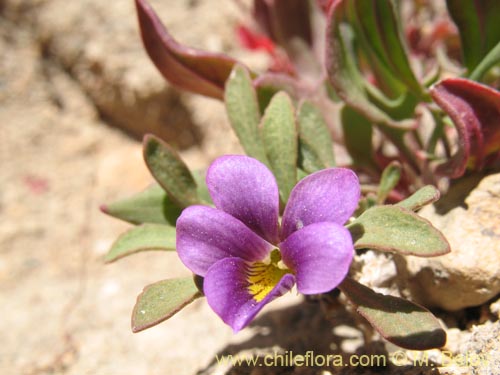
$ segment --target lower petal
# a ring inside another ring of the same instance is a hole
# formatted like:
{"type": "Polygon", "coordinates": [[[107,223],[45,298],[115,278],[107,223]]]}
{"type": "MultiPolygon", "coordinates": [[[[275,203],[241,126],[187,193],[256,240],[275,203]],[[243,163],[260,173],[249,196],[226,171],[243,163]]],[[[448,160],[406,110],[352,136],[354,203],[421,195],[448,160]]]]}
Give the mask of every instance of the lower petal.
{"type": "Polygon", "coordinates": [[[339,285],[347,275],[354,253],[354,248],[350,232],[341,225],[328,222],[322,222],[309,225],[291,234],[280,246],[281,253],[283,262],[295,273],[298,291],[304,294],[316,294],[328,292],[339,285]]]}
{"type": "Polygon", "coordinates": [[[287,292],[293,287],[295,279],[293,275],[285,272],[271,265],[266,266],[276,269],[266,271],[262,263],[250,264],[242,259],[233,257],[220,260],[209,269],[205,277],[203,287],[209,305],[221,318],[227,324],[232,327],[233,331],[237,332],[248,325],[262,308],[268,303],[287,292]]]}
{"type": "Polygon", "coordinates": [[[182,262],[193,272],[204,277],[209,268],[219,260],[229,257],[238,257],[250,261],[257,261],[265,258],[271,250],[273,246],[257,235],[239,220],[220,210],[204,206],[190,206],[183,211],[176,224],[176,242],[177,252],[182,262]]]}

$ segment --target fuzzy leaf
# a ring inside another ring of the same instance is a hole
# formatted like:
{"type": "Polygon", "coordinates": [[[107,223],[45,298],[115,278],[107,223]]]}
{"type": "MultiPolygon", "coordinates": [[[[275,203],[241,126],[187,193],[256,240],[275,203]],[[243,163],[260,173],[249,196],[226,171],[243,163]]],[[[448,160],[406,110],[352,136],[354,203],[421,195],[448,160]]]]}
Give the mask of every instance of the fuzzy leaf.
{"type": "Polygon", "coordinates": [[[105,213],[109,215],[134,224],[149,223],[166,224],[174,226],[178,217],[180,216],[181,210],[158,184],[153,184],[145,190],[131,197],[114,202],[113,203],[101,206],[101,210],[105,213]]]}
{"type": "Polygon", "coordinates": [[[137,301],[132,314],[132,331],[135,333],[151,327],[165,321],[201,295],[193,277],[184,277],[186,278],[171,279],[163,280],[145,287],[142,293],[138,296],[137,301]]]}
{"type": "Polygon", "coordinates": [[[278,183],[280,195],[283,203],[287,202],[290,193],[297,181],[297,173],[296,169],[298,152],[298,147],[297,132],[293,105],[288,95],[283,92],[278,92],[272,99],[264,114],[261,124],[261,132],[267,157],[270,163],[271,169],[278,183]]]}
{"type": "Polygon", "coordinates": [[[481,61],[500,41],[500,2],[496,0],[462,1],[464,0],[446,0],[448,10],[459,31],[462,45],[462,52],[465,65],[470,73],[481,61]]]}
{"type": "Polygon", "coordinates": [[[432,203],[436,201],[440,198],[440,193],[438,189],[432,185],[428,185],[421,188],[410,196],[404,200],[395,205],[409,210],[415,211],[428,204],[432,203]]]}
{"type": "Polygon", "coordinates": [[[439,166],[437,172],[455,178],[462,176],[468,166],[474,169],[480,169],[486,165],[490,156],[494,159],[500,150],[500,93],[489,87],[470,80],[458,78],[451,78],[443,80],[431,89],[432,98],[449,116],[454,122],[458,135],[458,148],[450,160],[439,166]]]}
{"type": "Polygon", "coordinates": [[[423,257],[429,257],[447,254],[450,250],[449,244],[440,231],[433,227],[429,221],[417,215],[411,211],[398,206],[385,205],[370,208],[362,214],[353,222],[348,225],[353,238],[355,248],[358,249],[368,248],[381,251],[395,252],[404,255],[413,255],[423,257]]]}
{"type": "Polygon", "coordinates": [[[357,65],[354,48],[354,34],[352,28],[345,22],[346,14],[346,9],[349,0],[340,0],[332,4],[332,10],[329,14],[327,33],[326,64],[329,79],[337,94],[350,106],[365,116],[373,122],[396,128],[405,129],[413,129],[416,125],[414,121],[395,121],[382,110],[380,109],[368,99],[368,95],[365,88],[365,81],[357,65]]]}
{"type": "Polygon", "coordinates": [[[226,84],[225,95],[225,102],[227,114],[230,122],[246,154],[259,160],[265,164],[269,165],[259,133],[260,112],[256,94],[248,71],[240,65],[236,65],[231,74],[226,84]]]}
{"type": "Polygon", "coordinates": [[[197,192],[197,187],[193,177],[185,164],[171,147],[155,136],[149,134],[144,137],[143,144],[143,153],[145,161],[152,175],[165,190],[173,201],[177,203],[180,207],[186,207],[190,205],[199,203],[197,192]]]}
{"type": "Polygon", "coordinates": [[[170,251],[175,249],[176,227],[158,224],[143,224],[129,230],[118,237],[105,257],[105,262],[109,263],[129,255],[144,251],[157,250],[170,251]]]}
{"type": "Polygon", "coordinates": [[[264,112],[273,96],[280,91],[286,92],[291,98],[296,99],[300,98],[306,92],[307,88],[296,79],[286,74],[276,73],[265,73],[254,79],[253,84],[257,92],[258,99],[260,110],[264,112]]]}
{"type": "Polygon", "coordinates": [[[172,84],[182,89],[221,100],[224,93],[224,84],[236,61],[226,55],[197,50],[183,46],[176,42],[168,32],[157,15],[146,0],[136,0],[139,24],[143,42],[149,56],[162,75],[172,84]]]}
{"type": "Polygon", "coordinates": [[[393,161],[385,168],[382,174],[377,194],[377,204],[383,204],[391,191],[395,188],[399,181],[401,176],[401,166],[399,162],[393,161]]]}
{"type": "Polygon", "coordinates": [[[335,166],[335,161],[333,151],[333,146],[330,133],[320,110],[311,103],[305,100],[299,107],[297,116],[298,120],[299,144],[299,166],[308,173],[312,173],[318,170],[335,166]]]}
{"type": "Polygon", "coordinates": [[[372,125],[368,119],[351,108],[347,106],[343,106],[341,113],[341,119],[345,145],[352,159],[355,166],[378,170],[378,166],[375,162],[372,141],[372,134],[373,132],[372,125]]]}
{"type": "Polygon", "coordinates": [[[446,342],[446,333],[441,327],[437,319],[426,309],[412,302],[393,296],[380,294],[361,284],[351,279],[346,278],[339,287],[341,290],[355,306],[358,313],[364,317],[385,339],[403,348],[414,350],[425,350],[442,347],[446,342]]]}

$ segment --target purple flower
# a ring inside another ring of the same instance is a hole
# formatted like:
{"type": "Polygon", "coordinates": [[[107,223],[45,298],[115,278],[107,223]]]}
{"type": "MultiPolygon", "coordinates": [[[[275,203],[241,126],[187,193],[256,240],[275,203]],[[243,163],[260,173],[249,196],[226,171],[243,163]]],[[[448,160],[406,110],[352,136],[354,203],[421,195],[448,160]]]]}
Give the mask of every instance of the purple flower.
{"type": "Polygon", "coordinates": [[[351,170],[340,168],[330,168],[312,174],[300,181],[292,191],[280,225],[279,218],[279,195],[277,183],[272,173],[260,162],[247,156],[223,156],[214,161],[207,173],[207,185],[216,208],[204,206],[191,206],[185,209],[177,222],[177,251],[182,262],[194,273],[204,277],[204,293],[211,308],[236,332],[245,327],[267,303],[289,291],[296,282],[298,291],[304,294],[315,294],[327,292],[339,285],[347,274],[354,252],[352,239],[348,230],[342,226],[356,209],[360,195],[359,180],[351,170]]]}

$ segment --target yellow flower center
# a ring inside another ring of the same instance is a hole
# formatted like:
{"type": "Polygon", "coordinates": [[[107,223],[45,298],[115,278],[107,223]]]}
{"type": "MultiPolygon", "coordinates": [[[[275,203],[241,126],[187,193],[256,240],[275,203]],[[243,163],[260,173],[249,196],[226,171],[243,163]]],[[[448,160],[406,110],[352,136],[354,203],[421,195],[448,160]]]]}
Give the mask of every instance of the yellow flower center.
{"type": "Polygon", "coordinates": [[[281,256],[278,249],[276,249],[271,253],[269,262],[256,262],[248,266],[247,279],[249,284],[248,289],[249,292],[253,297],[256,302],[262,301],[272,290],[278,283],[284,275],[291,272],[288,268],[282,268],[282,264],[278,264],[281,260],[281,256]]]}

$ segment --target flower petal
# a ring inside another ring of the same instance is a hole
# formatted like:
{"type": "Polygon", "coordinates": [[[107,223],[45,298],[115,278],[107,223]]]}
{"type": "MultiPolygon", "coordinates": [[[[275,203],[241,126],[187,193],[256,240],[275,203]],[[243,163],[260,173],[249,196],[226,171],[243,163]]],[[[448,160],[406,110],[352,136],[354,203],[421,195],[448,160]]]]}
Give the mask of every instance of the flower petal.
{"type": "Polygon", "coordinates": [[[360,188],[358,178],[351,170],[343,168],[329,168],[312,174],[300,181],[293,189],[283,215],[281,239],[285,239],[293,232],[312,223],[321,222],[331,222],[339,224],[344,224],[353,213],[357,206],[360,196],[360,188]]]}
{"type": "Polygon", "coordinates": [[[347,274],[354,254],[353,242],[349,231],[340,224],[324,222],[312,224],[291,234],[280,246],[281,253],[283,262],[295,273],[298,291],[304,294],[315,294],[328,292],[340,284],[347,274]]]}
{"type": "Polygon", "coordinates": [[[183,211],[176,224],[176,248],[181,261],[193,272],[204,277],[210,266],[220,260],[227,257],[239,257],[248,261],[259,261],[266,257],[273,246],[253,232],[243,223],[225,212],[206,206],[190,206],[183,211]]]}
{"type": "Polygon", "coordinates": [[[257,160],[246,156],[236,155],[222,156],[214,161],[208,170],[206,179],[209,192],[216,207],[230,214],[240,220],[257,233],[272,243],[278,243],[279,196],[277,183],[273,175],[266,166],[257,160]]]}
{"type": "Polygon", "coordinates": [[[208,271],[205,277],[203,286],[207,301],[210,306],[221,318],[225,323],[232,327],[233,331],[237,332],[249,324],[261,309],[268,303],[289,291],[294,286],[294,276],[291,274],[285,274],[269,292],[261,299],[257,302],[254,296],[250,291],[250,285],[248,273],[252,266],[240,258],[227,258],[219,261],[212,266],[208,271]]]}

